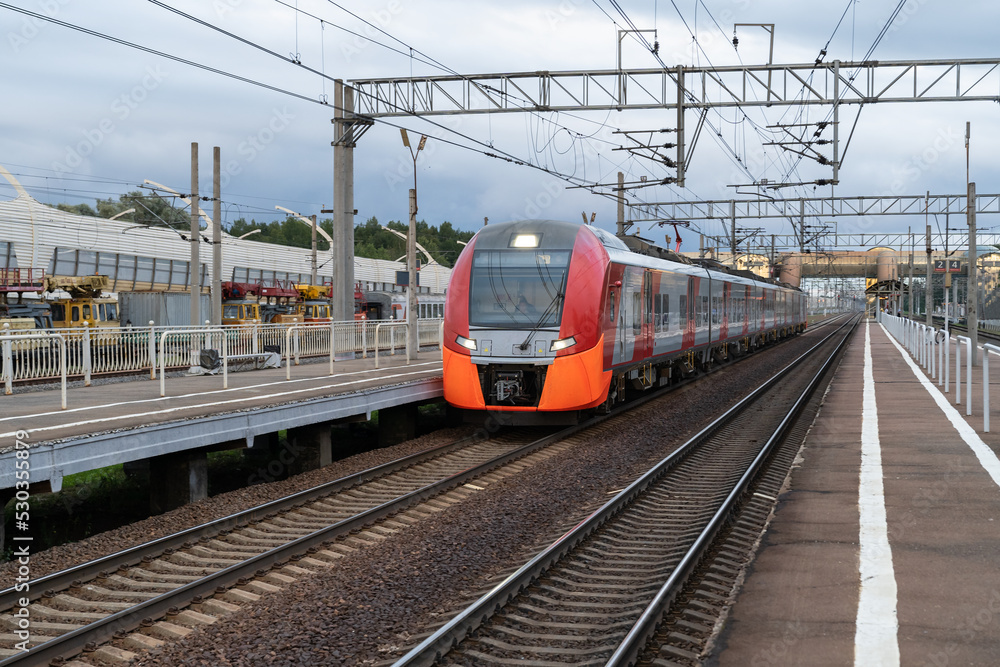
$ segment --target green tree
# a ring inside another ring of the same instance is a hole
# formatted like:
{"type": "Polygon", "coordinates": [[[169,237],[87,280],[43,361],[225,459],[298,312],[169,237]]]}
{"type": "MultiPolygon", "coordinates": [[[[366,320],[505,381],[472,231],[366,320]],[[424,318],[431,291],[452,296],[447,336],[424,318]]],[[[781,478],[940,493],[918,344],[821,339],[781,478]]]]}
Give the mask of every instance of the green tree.
{"type": "Polygon", "coordinates": [[[95,217],[98,215],[97,214],[92,207],[85,203],[75,204],[77,205],[71,205],[63,203],[60,203],[55,206],[59,210],[68,212],[79,215],[95,217]]]}

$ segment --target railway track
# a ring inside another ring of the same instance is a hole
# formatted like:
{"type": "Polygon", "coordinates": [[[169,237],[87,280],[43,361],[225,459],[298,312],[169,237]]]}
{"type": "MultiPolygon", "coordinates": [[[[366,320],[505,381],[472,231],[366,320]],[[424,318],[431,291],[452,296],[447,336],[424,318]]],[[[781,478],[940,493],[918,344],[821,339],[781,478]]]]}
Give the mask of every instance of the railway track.
{"type": "MultiPolygon", "coordinates": [[[[65,571],[32,581],[30,613],[33,645],[28,653],[15,652],[17,621],[13,614],[21,594],[11,588],[0,593],[0,665],[45,664],[81,654],[86,662],[122,662],[139,650],[156,648],[216,619],[321,568],[326,568],[347,553],[392,534],[535,462],[524,457],[545,458],[573,445],[569,435],[615,416],[609,415],[538,439],[536,431],[513,431],[492,439],[470,438],[418,454],[65,571]]],[[[657,398],[654,394],[628,407],[657,398]]]]}
{"type": "MultiPolygon", "coordinates": [[[[225,602],[249,602],[304,573],[308,567],[324,567],[366,540],[376,540],[419,519],[421,513],[435,512],[460,499],[467,482],[539,451],[565,437],[566,431],[538,438],[538,431],[521,429],[489,439],[471,437],[381,466],[52,575],[31,581],[31,604],[27,607],[34,646],[27,652],[16,651],[18,620],[13,614],[23,593],[11,588],[0,592],[0,665],[43,664],[94,649],[100,644],[137,628],[152,628],[145,637],[133,636],[127,644],[135,649],[156,647],[162,641],[185,635],[193,626],[214,621],[208,614],[179,610],[193,603],[222,614],[233,609],[225,602]],[[354,533],[346,540],[321,549],[327,542],[354,533]]],[[[104,648],[102,658],[112,658],[121,652],[104,648]]],[[[465,488],[468,494],[480,486],[465,488]]]]}
{"type": "MultiPolygon", "coordinates": [[[[844,345],[858,318],[852,318],[776,376],[682,446],[592,515],[394,663],[398,667],[435,664],[634,665],[662,619],[719,534],[741,506],[752,506],[752,486],[778,444],[795,423],[796,417],[844,345]]],[[[688,657],[698,657],[692,650],[680,649],[688,657]]],[[[694,618],[704,627],[707,614],[694,618]]]]}

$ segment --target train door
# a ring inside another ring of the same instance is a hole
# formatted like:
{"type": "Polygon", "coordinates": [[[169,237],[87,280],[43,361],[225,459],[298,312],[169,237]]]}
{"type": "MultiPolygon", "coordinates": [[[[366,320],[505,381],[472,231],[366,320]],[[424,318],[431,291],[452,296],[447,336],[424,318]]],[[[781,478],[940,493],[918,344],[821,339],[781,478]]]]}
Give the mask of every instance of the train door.
{"type": "Polygon", "coordinates": [[[645,269],[643,283],[643,317],[642,334],[643,338],[642,347],[642,355],[644,358],[652,355],[654,342],[653,309],[652,271],[645,269]]]}
{"type": "Polygon", "coordinates": [[[730,315],[731,303],[731,293],[732,283],[725,282],[723,286],[720,308],[721,320],[719,334],[719,340],[726,340],[729,336],[730,315]]]}
{"type": "Polygon", "coordinates": [[[680,314],[683,333],[682,342],[682,348],[685,349],[692,347],[695,343],[695,315],[696,309],[697,291],[699,279],[694,277],[689,276],[687,279],[686,291],[681,294],[680,314]]]}

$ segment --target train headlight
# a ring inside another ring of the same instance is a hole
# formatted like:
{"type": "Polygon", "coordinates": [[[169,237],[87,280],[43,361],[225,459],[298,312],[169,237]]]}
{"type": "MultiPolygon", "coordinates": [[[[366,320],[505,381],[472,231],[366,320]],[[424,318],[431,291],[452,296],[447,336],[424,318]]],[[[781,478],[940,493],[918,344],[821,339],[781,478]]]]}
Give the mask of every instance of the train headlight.
{"type": "Polygon", "coordinates": [[[510,247],[515,248],[536,248],[539,246],[540,238],[540,234],[517,234],[512,237],[510,244],[510,247]]]}
{"type": "Polygon", "coordinates": [[[556,352],[570,347],[576,344],[575,337],[571,336],[566,338],[553,341],[550,346],[550,352],[556,352]]]}
{"type": "Polygon", "coordinates": [[[477,351],[477,341],[473,339],[466,338],[460,335],[456,335],[456,343],[461,346],[473,351],[477,351]]]}

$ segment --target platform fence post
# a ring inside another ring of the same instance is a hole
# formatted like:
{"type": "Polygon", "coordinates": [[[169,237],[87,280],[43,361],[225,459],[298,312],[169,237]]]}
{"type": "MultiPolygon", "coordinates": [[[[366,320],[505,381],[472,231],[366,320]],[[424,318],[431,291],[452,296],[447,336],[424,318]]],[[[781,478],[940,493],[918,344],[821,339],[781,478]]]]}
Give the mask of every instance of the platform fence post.
{"type": "Polygon", "coordinates": [[[156,368],[157,364],[155,335],[154,328],[154,321],[149,321],[148,350],[148,354],[150,366],[150,380],[157,380],[156,368]]]}
{"type": "Polygon", "coordinates": [[[83,364],[84,386],[91,386],[92,359],[91,352],[91,332],[89,322],[84,321],[83,326],[82,360],[83,364]]]}
{"type": "Polygon", "coordinates": [[[984,346],[983,363],[983,399],[984,421],[984,432],[987,433],[990,431],[989,420],[989,361],[990,351],[987,346],[984,346]]]}
{"type": "Polygon", "coordinates": [[[950,390],[950,336],[947,330],[944,334],[944,390],[946,394],[950,390]]]}
{"type": "Polygon", "coordinates": [[[984,432],[990,432],[990,425],[989,421],[990,413],[989,382],[989,358],[991,353],[1000,353],[1000,347],[992,344],[985,344],[983,347],[984,352],[983,357],[983,384],[984,396],[983,400],[984,418],[984,432]]]}
{"type": "Polygon", "coordinates": [[[972,415],[972,358],[973,352],[970,338],[966,338],[966,363],[967,385],[966,395],[967,407],[966,413],[968,417],[972,415]]]}
{"type": "Polygon", "coordinates": [[[961,340],[962,336],[955,336],[956,348],[956,355],[955,366],[956,370],[955,393],[955,404],[960,406],[961,402],[962,387],[961,386],[961,340]]]}
{"type": "MultiPolygon", "coordinates": [[[[12,342],[9,338],[5,338],[2,342],[2,361],[5,392],[6,395],[12,395],[13,364],[12,359],[12,342]]],[[[5,335],[9,333],[9,323],[4,323],[2,331],[5,335]]]]}
{"type": "Polygon", "coordinates": [[[939,388],[943,384],[944,376],[944,367],[941,363],[944,358],[944,350],[940,349],[942,347],[937,338],[939,333],[944,338],[944,331],[938,331],[934,333],[934,345],[937,349],[938,353],[937,360],[937,369],[938,371],[936,376],[938,380],[938,384],[939,388]]]}

